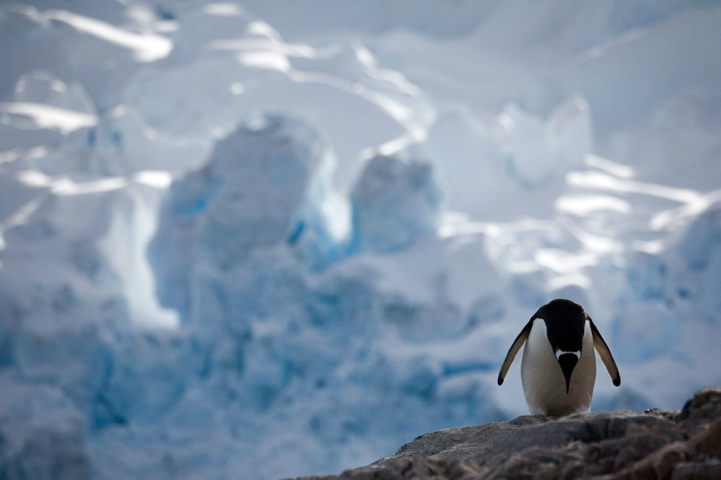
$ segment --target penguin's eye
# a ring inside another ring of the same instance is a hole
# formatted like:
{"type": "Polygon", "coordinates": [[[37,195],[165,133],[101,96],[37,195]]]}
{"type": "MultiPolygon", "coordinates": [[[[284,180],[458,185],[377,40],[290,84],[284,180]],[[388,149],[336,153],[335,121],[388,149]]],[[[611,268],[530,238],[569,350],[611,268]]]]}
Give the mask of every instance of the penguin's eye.
{"type": "Polygon", "coordinates": [[[578,359],[580,359],[581,353],[581,351],[564,351],[560,349],[557,349],[555,353],[556,354],[556,358],[559,359],[561,355],[567,354],[571,354],[575,355],[578,359]]]}

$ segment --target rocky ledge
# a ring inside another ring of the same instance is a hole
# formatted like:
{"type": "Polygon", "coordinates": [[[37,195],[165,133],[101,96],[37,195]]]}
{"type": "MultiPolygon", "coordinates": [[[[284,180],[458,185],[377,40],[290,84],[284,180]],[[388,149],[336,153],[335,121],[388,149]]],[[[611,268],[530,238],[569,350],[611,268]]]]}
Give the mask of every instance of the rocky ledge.
{"type": "Polygon", "coordinates": [[[303,480],[435,479],[474,480],[504,478],[524,479],[528,478],[559,479],[592,478],[615,479],[721,479],[721,387],[710,387],[700,391],[687,401],[682,410],[649,410],[643,413],[627,412],[575,414],[558,418],[530,416],[522,416],[510,421],[447,429],[420,436],[402,447],[393,455],[381,459],[366,467],[346,471],[337,476],[307,477],[303,480]]]}

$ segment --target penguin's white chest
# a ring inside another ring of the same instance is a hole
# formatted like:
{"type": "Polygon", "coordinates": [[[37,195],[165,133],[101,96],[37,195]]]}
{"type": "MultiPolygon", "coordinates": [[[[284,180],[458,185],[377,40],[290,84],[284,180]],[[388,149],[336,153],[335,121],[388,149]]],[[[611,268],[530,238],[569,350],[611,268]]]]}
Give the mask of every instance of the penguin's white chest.
{"type": "Polygon", "coordinates": [[[521,375],[524,394],[531,414],[536,415],[559,416],[575,412],[585,412],[590,409],[596,373],[595,357],[592,332],[588,321],[585,323],[581,355],[572,373],[568,394],[566,390],[564,375],[549,341],[544,320],[539,318],[534,321],[524,348],[521,367],[521,375]]]}

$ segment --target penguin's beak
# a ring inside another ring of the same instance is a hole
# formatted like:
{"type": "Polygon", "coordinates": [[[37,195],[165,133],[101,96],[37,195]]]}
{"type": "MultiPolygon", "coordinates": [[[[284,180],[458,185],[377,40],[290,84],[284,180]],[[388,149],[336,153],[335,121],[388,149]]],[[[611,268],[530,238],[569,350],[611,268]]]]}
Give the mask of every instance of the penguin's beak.
{"type": "Polygon", "coordinates": [[[575,354],[569,353],[567,354],[563,354],[558,357],[558,361],[560,365],[565,379],[566,389],[567,394],[569,393],[571,376],[573,371],[575,367],[578,362],[578,358],[575,354]]]}

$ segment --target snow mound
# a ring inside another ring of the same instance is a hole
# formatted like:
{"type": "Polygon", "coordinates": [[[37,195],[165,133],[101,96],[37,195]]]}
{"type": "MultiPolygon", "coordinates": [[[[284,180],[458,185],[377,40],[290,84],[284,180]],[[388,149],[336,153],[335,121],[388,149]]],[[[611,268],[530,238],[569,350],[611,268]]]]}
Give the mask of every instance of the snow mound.
{"type": "Polygon", "coordinates": [[[392,156],[378,155],[368,161],[351,193],[351,206],[353,213],[353,234],[360,250],[379,253],[389,253],[402,250],[411,246],[424,234],[433,234],[438,229],[442,208],[442,194],[435,178],[433,167],[428,161],[410,158],[407,151],[392,156]]]}

